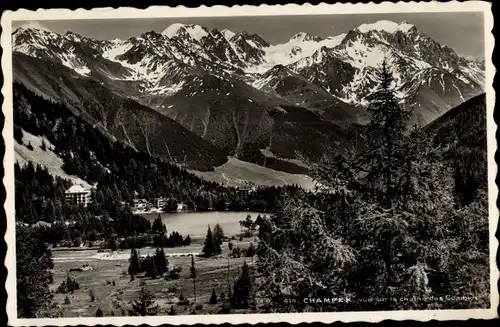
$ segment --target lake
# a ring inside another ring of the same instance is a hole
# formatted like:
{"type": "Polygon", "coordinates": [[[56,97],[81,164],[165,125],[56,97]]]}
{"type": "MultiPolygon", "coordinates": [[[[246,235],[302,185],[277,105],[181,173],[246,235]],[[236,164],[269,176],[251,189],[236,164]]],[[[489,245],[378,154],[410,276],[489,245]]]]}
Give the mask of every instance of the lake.
{"type": "MultiPolygon", "coordinates": [[[[176,231],[185,236],[189,234],[192,238],[204,238],[207,231],[208,225],[210,225],[211,229],[218,223],[222,228],[226,236],[230,237],[239,234],[241,229],[240,226],[239,221],[245,219],[247,215],[251,215],[253,222],[260,213],[261,217],[265,215],[269,216],[269,214],[264,213],[244,211],[240,212],[230,211],[211,211],[209,212],[188,212],[166,213],[161,213],[162,221],[167,227],[168,233],[176,231]]],[[[158,215],[158,213],[142,214],[142,216],[146,218],[152,222],[158,215]]]]}

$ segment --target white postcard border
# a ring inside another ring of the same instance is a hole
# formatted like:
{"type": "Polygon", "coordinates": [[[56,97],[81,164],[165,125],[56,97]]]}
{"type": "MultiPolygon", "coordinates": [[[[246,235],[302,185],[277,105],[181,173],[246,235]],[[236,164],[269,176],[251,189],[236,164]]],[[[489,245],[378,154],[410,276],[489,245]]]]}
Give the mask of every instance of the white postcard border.
{"type": "Polygon", "coordinates": [[[7,220],[5,239],[8,248],[5,259],[8,274],[5,286],[8,295],[7,302],[7,313],[9,317],[9,325],[16,326],[30,325],[35,326],[52,325],[56,326],[109,324],[116,325],[124,325],[147,324],[152,325],[167,324],[178,325],[183,324],[190,325],[200,323],[204,324],[275,323],[284,322],[293,324],[315,322],[331,323],[336,321],[349,322],[363,321],[368,322],[379,322],[383,320],[415,320],[419,321],[446,320],[484,319],[498,317],[497,309],[499,302],[497,285],[499,273],[496,257],[499,242],[495,237],[498,222],[499,212],[496,202],[498,195],[498,188],[495,182],[497,167],[494,157],[497,147],[497,143],[495,135],[497,126],[494,121],[493,114],[495,103],[493,80],[496,70],[491,60],[495,41],[492,34],[493,20],[490,3],[479,1],[457,2],[452,1],[444,3],[439,2],[423,3],[414,2],[396,3],[386,2],[378,4],[328,4],[322,3],[318,5],[304,4],[245,6],[201,6],[197,8],[154,6],[144,9],[126,7],[115,9],[108,7],[89,10],[49,9],[5,11],[1,19],[2,30],[1,43],[3,54],[1,62],[4,80],[2,91],[4,98],[2,109],[5,119],[4,127],[2,133],[5,144],[4,168],[5,174],[3,181],[6,191],[5,209],[7,220]],[[17,319],[16,300],[15,228],[14,185],[14,151],[13,140],[11,28],[11,21],[131,18],[195,17],[252,16],[295,15],[316,15],[411,12],[465,12],[484,12],[485,43],[487,123],[489,199],[490,265],[490,293],[491,305],[490,309],[405,311],[344,312],[318,313],[254,314],[163,316],[146,317],[54,318],[17,319]]]}

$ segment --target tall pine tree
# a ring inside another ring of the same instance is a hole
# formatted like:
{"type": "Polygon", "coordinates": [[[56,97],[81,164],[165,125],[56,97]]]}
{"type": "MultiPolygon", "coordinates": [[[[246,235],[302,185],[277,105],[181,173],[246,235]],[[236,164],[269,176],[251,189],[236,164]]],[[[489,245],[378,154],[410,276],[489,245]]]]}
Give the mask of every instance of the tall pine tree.
{"type": "Polygon", "coordinates": [[[210,227],[209,225],[208,228],[202,252],[206,257],[210,257],[214,255],[219,254],[221,253],[221,249],[220,245],[216,239],[215,239],[210,227]]]}
{"type": "Polygon", "coordinates": [[[252,286],[252,282],[250,273],[248,265],[244,262],[242,269],[241,274],[234,284],[234,287],[231,300],[231,307],[238,309],[247,309],[254,305],[253,291],[252,286]]]}
{"type": "Polygon", "coordinates": [[[130,265],[129,263],[128,273],[132,276],[133,276],[140,272],[140,263],[138,254],[136,249],[134,247],[131,251],[131,255],[129,261],[130,265]]]}
{"type": "Polygon", "coordinates": [[[196,302],[196,278],[197,274],[195,264],[194,255],[192,255],[191,258],[190,275],[190,276],[193,280],[194,299],[195,304],[196,302]]]}
{"type": "Polygon", "coordinates": [[[220,245],[222,245],[224,238],[224,232],[221,226],[217,223],[214,228],[213,233],[213,235],[215,239],[218,243],[220,245]]]}
{"type": "Polygon", "coordinates": [[[399,106],[396,96],[394,84],[394,80],[386,59],[384,58],[378,75],[379,85],[367,98],[369,105],[367,110],[370,115],[370,120],[366,127],[366,139],[371,149],[363,154],[362,159],[360,163],[365,165],[363,172],[366,173],[365,179],[373,186],[372,193],[383,206],[387,208],[391,207],[394,194],[398,191],[395,185],[395,171],[398,167],[397,154],[400,149],[407,127],[407,122],[412,112],[405,110],[399,106]]]}

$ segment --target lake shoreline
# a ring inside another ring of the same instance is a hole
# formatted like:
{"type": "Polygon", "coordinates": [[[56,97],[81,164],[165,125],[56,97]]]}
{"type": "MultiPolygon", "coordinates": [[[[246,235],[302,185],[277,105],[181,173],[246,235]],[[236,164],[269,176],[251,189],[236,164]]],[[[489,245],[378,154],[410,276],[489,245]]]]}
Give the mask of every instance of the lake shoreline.
{"type": "MultiPolygon", "coordinates": [[[[240,225],[240,221],[244,221],[249,214],[254,222],[259,215],[262,217],[271,215],[269,213],[249,211],[207,211],[199,212],[193,211],[191,212],[185,212],[163,213],[160,214],[162,221],[166,226],[168,233],[175,231],[184,236],[189,235],[191,239],[204,239],[209,226],[212,230],[218,224],[221,226],[226,236],[230,238],[233,236],[238,237],[245,228],[240,225]]],[[[144,214],[143,217],[152,222],[159,216],[156,214],[144,214]]]]}

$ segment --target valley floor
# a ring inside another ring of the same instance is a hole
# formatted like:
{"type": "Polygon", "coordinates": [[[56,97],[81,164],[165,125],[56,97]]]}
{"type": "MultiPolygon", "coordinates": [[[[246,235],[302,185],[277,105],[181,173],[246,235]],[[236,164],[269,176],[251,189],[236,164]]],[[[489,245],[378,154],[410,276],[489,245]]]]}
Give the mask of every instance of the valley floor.
{"type": "MultiPolygon", "coordinates": [[[[223,304],[220,298],[221,293],[227,293],[228,287],[228,247],[226,242],[222,245],[223,253],[217,257],[211,258],[196,257],[195,262],[197,271],[196,288],[196,306],[194,299],[193,279],[189,278],[191,261],[190,253],[199,253],[202,249],[201,240],[187,247],[165,249],[170,264],[182,268],[179,279],[173,280],[166,280],[161,277],[153,279],[139,275],[132,282],[127,272],[129,264],[130,250],[119,250],[117,255],[113,256],[108,253],[98,253],[94,250],[80,251],[68,250],[54,251],[54,281],[51,285],[51,289],[54,293],[54,301],[58,303],[57,314],[66,317],[93,317],[99,307],[106,316],[121,316],[128,315],[128,311],[132,306],[132,302],[139,298],[140,282],[144,280],[149,291],[153,293],[159,306],[158,315],[167,315],[173,305],[177,314],[190,314],[195,310],[197,314],[218,314],[222,308],[223,304]],[[72,294],[65,294],[55,293],[58,286],[66,279],[68,273],[79,283],[80,288],[72,294]],[[214,288],[219,299],[218,304],[209,304],[209,299],[214,288]],[[86,263],[93,269],[86,271],[68,271],[71,269],[80,268],[86,263]],[[191,304],[178,304],[181,293],[191,304]],[[96,301],[92,302],[89,293],[93,289],[96,301]],[[68,296],[70,303],[65,305],[65,297],[68,296]]],[[[255,258],[248,257],[230,258],[229,280],[232,286],[239,275],[241,267],[245,261],[251,267],[255,258]]],[[[248,238],[241,242],[233,241],[234,247],[245,249],[254,238],[248,238]]],[[[144,255],[154,251],[154,249],[140,249],[139,252],[144,255]]]]}

